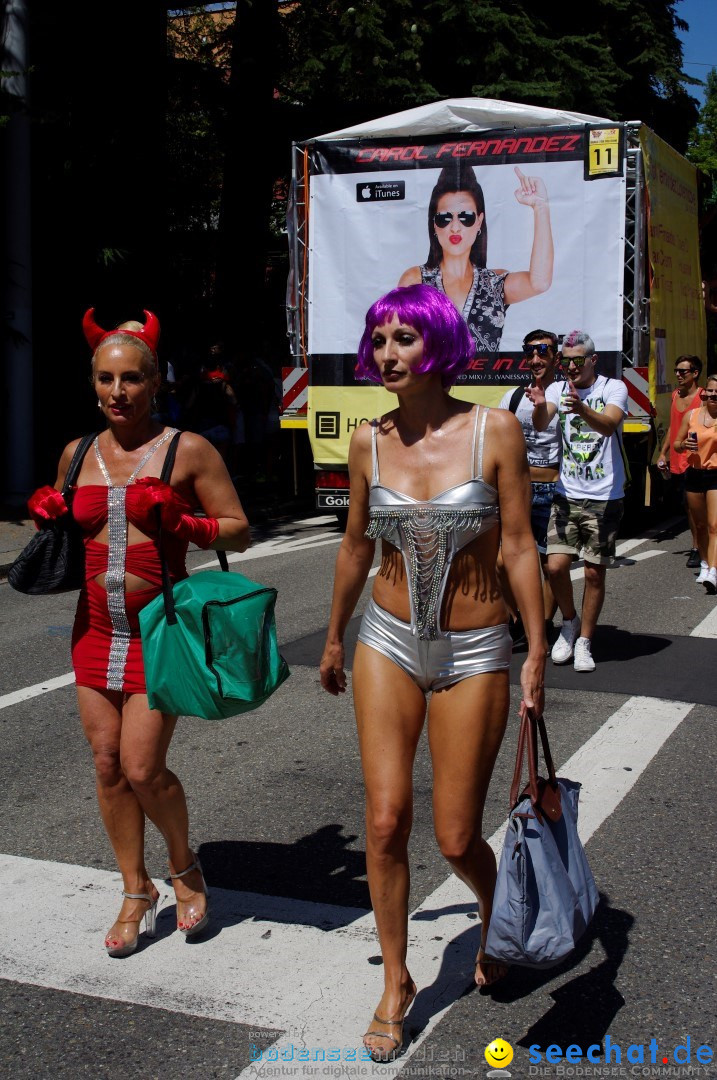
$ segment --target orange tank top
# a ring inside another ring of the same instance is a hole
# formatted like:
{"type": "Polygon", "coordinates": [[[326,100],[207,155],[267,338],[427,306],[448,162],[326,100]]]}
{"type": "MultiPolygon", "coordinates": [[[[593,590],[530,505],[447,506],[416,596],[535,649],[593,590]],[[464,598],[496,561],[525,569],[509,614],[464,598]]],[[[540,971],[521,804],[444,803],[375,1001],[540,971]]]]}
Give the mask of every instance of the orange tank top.
{"type": "Polygon", "coordinates": [[[691,411],[689,415],[688,435],[694,431],[697,436],[697,451],[688,452],[687,463],[691,468],[708,470],[717,469],[717,421],[710,426],[706,426],[703,422],[704,407],[700,407],[691,411]]]}
{"type": "Polygon", "coordinates": [[[671,474],[682,474],[688,467],[687,452],[678,452],[674,450],[674,444],[686,412],[698,408],[701,404],[701,388],[697,387],[691,400],[685,410],[681,411],[677,409],[675,403],[679,395],[677,390],[673,391],[670,416],[670,450],[669,465],[671,474]]]}

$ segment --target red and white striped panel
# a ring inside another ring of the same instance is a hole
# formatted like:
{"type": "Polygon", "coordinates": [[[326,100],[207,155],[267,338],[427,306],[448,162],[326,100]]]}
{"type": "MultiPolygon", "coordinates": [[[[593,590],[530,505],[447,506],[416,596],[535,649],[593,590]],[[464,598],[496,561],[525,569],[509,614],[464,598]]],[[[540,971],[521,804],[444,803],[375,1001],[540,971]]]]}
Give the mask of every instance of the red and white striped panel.
{"type": "Polygon", "coordinates": [[[649,379],[647,367],[640,367],[632,368],[626,366],[623,370],[623,379],[627,387],[628,395],[628,417],[652,417],[656,416],[656,411],[650,400],[649,393],[649,379]]]}
{"type": "Polygon", "coordinates": [[[306,415],[308,400],[309,370],[304,367],[282,367],[282,415],[306,415]]]}

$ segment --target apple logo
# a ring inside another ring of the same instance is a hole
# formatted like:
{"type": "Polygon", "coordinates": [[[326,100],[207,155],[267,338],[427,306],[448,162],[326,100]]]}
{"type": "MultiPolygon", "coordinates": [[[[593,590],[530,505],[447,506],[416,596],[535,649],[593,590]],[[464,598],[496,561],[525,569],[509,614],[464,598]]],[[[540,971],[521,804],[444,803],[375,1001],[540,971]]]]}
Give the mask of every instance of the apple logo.
{"type": "Polygon", "coordinates": [[[363,199],[371,199],[371,188],[367,185],[362,189],[361,194],[363,199]]]}

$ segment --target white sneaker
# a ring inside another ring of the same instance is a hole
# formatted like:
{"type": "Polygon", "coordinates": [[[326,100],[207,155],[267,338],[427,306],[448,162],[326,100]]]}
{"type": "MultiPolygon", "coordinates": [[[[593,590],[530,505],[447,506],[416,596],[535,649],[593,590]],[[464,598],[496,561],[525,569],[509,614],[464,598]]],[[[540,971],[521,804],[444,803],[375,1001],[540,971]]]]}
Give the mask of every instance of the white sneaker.
{"type": "Polygon", "coordinates": [[[554,664],[563,664],[568,662],[573,655],[573,648],[580,631],[581,621],[580,616],[576,614],[570,621],[563,620],[559,635],[554,644],[551,653],[551,659],[554,664]]]}
{"type": "Polygon", "coordinates": [[[574,670],[578,672],[591,672],[595,670],[596,665],[591,653],[591,644],[590,639],[583,637],[579,637],[575,643],[574,650],[574,670]]]}
{"type": "Polygon", "coordinates": [[[701,561],[700,570],[694,581],[698,584],[703,584],[706,580],[709,568],[708,563],[704,561],[701,561]]]}
{"type": "Polygon", "coordinates": [[[713,595],[717,593],[717,567],[710,567],[703,581],[703,583],[707,594],[713,595]]]}

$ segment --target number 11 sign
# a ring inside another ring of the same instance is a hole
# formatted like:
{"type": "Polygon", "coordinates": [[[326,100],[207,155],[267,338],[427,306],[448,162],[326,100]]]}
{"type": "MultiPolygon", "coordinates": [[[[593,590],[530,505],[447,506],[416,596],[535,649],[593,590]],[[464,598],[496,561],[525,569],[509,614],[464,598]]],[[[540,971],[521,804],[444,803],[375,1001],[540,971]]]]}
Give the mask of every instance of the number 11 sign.
{"type": "Polygon", "coordinates": [[[595,179],[608,176],[612,177],[622,175],[623,169],[622,137],[623,133],[621,126],[606,128],[590,128],[587,149],[587,158],[585,174],[585,179],[595,179]]]}

